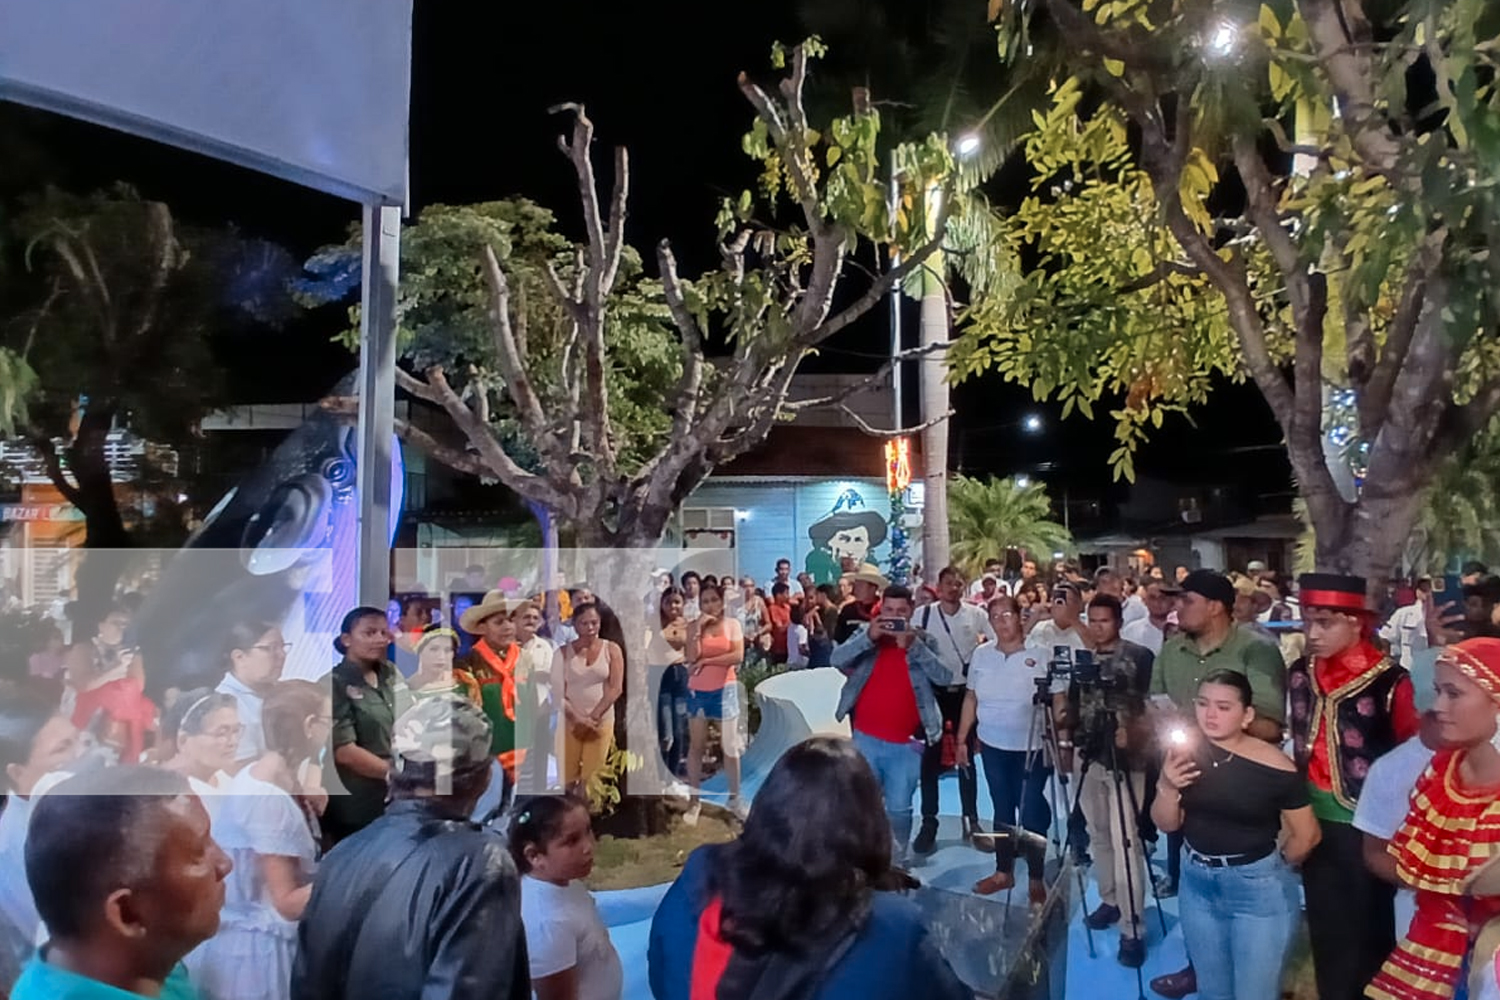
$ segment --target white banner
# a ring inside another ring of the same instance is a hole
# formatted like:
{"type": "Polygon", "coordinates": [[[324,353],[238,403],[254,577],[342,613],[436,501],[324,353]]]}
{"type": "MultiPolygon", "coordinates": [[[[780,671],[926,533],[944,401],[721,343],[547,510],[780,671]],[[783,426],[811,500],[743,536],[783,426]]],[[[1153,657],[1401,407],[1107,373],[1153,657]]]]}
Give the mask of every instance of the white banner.
{"type": "Polygon", "coordinates": [[[5,0],[0,3],[0,96],[196,151],[358,201],[404,205],[406,198],[412,0],[5,0]]]}

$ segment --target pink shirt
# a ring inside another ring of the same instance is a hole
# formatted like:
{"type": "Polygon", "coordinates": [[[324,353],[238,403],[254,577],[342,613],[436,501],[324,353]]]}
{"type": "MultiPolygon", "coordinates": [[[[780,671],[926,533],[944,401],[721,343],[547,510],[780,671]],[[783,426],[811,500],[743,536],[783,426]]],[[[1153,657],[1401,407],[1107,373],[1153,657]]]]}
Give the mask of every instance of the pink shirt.
{"type": "MultiPolygon", "coordinates": [[[[703,659],[729,653],[736,639],[743,641],[743,634],[740,624],[735,618],[721,619],[719,634],[700,635],[698,645],[699,658],[703,659]]],[[[689,675],[689,689],[695,691],[717,691],[737,680],[735,665],[705,667],[689,675]]]]}

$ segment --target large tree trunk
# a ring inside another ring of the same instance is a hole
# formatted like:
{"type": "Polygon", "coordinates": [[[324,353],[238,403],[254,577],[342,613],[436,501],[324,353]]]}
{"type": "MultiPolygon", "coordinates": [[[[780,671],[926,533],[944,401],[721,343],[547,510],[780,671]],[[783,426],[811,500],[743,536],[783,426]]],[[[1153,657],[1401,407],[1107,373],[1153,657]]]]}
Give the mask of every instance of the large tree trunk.
{"type": "Polygon", "coordinates": [[[112,428],[115,409],[111,404],[97,403],[85,409],[71,444],[66,449],[68,468],[65,472],[49,438],[39,435],[35,442],[43,457],[50,479],[61,494],[85,516],[84,554],[75,574],[78,609],[74,617],[74,642],[92,638],[98,622],[109,612],[120,577],[125,568],[132,540],[123,523],[106,454],[107,436],[112,428]]]}

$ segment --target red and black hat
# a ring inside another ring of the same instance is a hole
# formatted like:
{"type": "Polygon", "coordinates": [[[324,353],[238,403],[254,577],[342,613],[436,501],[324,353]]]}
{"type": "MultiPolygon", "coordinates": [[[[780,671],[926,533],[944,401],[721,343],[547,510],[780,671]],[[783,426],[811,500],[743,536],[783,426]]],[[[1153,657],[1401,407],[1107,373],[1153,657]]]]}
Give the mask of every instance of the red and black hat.
{"type": "Polygon", "coordinates": [[[1363,577],[1337,574],[1309,573],[1300,576],[1298,599],[1302,608],[1325,608],[1351,614],[1366,614],[1370,612],[1367,602],[1367,582],[1363,577]]]}

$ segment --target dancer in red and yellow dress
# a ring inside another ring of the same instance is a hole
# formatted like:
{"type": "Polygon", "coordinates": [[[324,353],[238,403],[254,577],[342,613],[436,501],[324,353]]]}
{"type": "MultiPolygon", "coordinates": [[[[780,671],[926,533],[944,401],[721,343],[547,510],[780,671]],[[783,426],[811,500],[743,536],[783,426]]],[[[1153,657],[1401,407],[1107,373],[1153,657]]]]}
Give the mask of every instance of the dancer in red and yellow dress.
{"type": "Polygon", "coordinates": [[[1413,791],[1411,808],[1403,825],[1389,845],[1399,878],[1417,891],[1417,910],[1411,926],[1365,992],[1376,1000],[1451,1000],[1459,987],[1472,934],[1500,913],[1500,896],[1473,894],[1473,876],[1500,854],[1500,749],[1496,748],[1500,706],[1500,639],[1480,638],[1449,646],[1437,661],[1435,712],[1446,749],[1436,754],[1413,791]]]}

